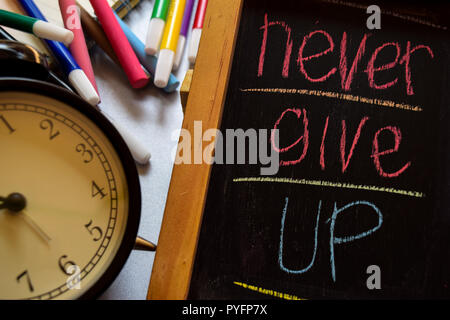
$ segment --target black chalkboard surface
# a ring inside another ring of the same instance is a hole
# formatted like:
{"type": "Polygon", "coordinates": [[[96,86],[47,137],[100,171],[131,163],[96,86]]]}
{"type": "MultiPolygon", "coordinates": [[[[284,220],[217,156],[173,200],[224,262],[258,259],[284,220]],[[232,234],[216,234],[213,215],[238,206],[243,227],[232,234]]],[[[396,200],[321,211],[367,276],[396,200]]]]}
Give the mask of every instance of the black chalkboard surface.
{"type": "Polygon", "coordinates": [[[370,30],[365,26],[368,15],[362,6],[343,1],[281,1],[249,0],[244,3],[221,127],[222,134],[228,129],[279,129],[279,142],[267,141],[267,147],[279,152],[280,169],[275,175],[261,175],[261,164],[215,164],[212,170],[188,297],[192,299],[263,298],[308,299],[335,298],[450,298],[450,162],[449,139],[450,44],[447,27],[430,17],[389,11],[381,14],[381,30],[370,30]]]}

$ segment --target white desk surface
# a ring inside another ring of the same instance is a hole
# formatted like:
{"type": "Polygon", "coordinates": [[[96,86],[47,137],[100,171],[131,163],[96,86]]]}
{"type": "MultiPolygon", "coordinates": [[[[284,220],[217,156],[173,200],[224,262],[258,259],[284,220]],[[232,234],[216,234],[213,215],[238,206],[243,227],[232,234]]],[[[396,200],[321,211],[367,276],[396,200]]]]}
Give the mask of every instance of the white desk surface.
{"type": "MultiPolygon", "coordinates": [[[[92,52],[92,61],[99,91],[102,101],[100,107],[115,120],[127,128],[149,148],[152,154],[151,162],[146,166],[138,166],[142,193],[142,208],[140,225],[138,235],[157,244],[173,167],[174,151],[178,139],[171,139],[174,132],[182,126],[183,114],[178,90],[170,95],[151,85],[139,90],[132,89],[123,71],[118,67],[99,49],[95,48],[92,52]]],[[[155,253],[135,250],[130,255],[126,264],[116,279],[100,298],[114,300],[141,300],[146,299],[155,253]]],[[[154,0],[141,0],[139,6],[128,15],[124,20],[141,40],[145,41],[149,19],[153,8],[154,0]]],[[[179,70],[175,73],[181,82],[189,66],[185,49],[185,56],[179,70]]]]}

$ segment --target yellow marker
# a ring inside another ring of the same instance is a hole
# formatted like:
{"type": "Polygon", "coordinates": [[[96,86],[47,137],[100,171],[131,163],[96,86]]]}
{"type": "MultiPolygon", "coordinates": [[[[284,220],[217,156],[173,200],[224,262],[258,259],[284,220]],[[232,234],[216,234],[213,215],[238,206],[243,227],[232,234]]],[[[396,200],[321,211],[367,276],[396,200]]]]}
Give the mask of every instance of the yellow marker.
{"type": "Polygon", "coordinates": [[[157,64],[154,79],[154,84],[158,87],[163,88],[167,86],[174,62],[175,55],[183,19],[186,0],[172,0],[169,9],[167,21],[162,40],[157,64]]]}

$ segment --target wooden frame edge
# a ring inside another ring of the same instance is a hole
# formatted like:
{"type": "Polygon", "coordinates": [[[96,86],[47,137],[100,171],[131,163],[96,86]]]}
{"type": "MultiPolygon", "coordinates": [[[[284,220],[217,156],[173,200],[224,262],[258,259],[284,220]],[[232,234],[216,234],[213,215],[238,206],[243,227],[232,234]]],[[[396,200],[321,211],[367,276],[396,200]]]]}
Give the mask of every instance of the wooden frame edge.
{"type": "MultiPolygon", "coordinates": [[[[203,164],[180,164],[174,166],[155,258],[148,290],[148,299],[157,300],[179,300],[187,298],[205,201],[208,189],[211,165],[203,164]]],[[[182,128],[188,130],[194,138],[194,121],[202,121],[202,132],[212,128],[219,128],[232,64],[235,44],[238,32],[243,0],[229,0],[225,2],[218,0],[210,0],[208,6],[205,19],[201,44],[199,50],[182,128]]],[[[202,141],[193,141],[190,155],[194,155],[194,145],[202,141]]]]}

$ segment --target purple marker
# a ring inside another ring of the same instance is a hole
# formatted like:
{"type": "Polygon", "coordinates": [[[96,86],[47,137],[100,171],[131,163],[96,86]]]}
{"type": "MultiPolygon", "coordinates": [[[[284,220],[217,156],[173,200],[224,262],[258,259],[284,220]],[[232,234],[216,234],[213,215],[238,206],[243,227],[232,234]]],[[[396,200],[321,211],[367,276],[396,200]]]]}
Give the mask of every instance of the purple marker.
{"type": "Polygon", "coordinates": [[[181,62],[184,50],[186,40],[189,28],[193,7],[195,0],[187,0],[186,3],[183,19],[179,38],[175,57],[174,61],[173,70],[177,70],[181,62]]]}

